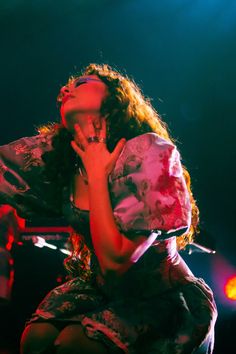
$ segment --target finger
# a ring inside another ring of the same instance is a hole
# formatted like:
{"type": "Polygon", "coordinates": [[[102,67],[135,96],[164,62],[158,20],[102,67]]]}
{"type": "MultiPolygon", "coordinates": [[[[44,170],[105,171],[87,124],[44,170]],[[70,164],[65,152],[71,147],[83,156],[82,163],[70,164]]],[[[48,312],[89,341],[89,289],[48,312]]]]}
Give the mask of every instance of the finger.
{"type": "Polygon", "coordinates": [[[84,154],[84,151],[80,148],[74,140],[72,140],[71,143],[71,145],[73,149],[81,158],[81,160],[84,154]]]}
{"type": "Polygon", "coordinates": [[[121,153],[125,145],[126,141],[126,139],[122,138],[117,144],[111,155],[112,155],[112,158],[115,163],[121,153]]]}
{"type": "Polygon", "coordinates": [[[88,116],[88,128],[89,136],[96,136],[95,128],[93,124],[93,122],[91,116],[88,116]]]}
{"type": "Polygon", "coordinates": [[[75,142],[78,144],[82,145],[82,147],[86,147],[88,144],[87,140],[82,131],[79,125],[80,124],[75,124],[75,142]]]}
{"type": "Polygon", "coordinates": [[[102,138],[106,139],[106,119],[103,117],[101,120],[101,125],[100,138],[102,138]]]}

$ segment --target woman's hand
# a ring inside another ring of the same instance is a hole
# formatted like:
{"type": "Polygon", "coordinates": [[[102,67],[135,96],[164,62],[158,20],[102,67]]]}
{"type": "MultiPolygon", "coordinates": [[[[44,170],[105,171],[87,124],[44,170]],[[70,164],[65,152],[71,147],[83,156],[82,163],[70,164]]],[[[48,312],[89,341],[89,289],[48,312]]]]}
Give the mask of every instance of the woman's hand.
{"type": "Polygon", "coordinates": [[[71,145],[74,150],[80,157],[86,170],[88,176],[88,180],[92,178],[95,179],[103,177],[107,177],[111,173],[120,154],[124,146],[126,141],[124,138],[119,141],[111,153],[107,150],[106,141],[106,122],[105,118],[101,118],[101,128],[98,134],[98,128],[95,132],[95,127],[90,117],[88,123],[88,128],[89,136],[87,139],[78,124],[75,125],[75,132],[74,139],[71,143],[71,145]],[[95,141],[91,141],[91,137],[93,137],[95,141]]]}

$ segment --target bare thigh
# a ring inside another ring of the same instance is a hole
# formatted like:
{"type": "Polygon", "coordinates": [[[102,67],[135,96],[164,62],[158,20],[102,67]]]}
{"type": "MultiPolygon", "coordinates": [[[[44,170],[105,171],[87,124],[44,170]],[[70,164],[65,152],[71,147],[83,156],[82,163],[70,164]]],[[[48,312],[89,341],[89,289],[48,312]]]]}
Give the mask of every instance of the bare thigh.
{"type": "Polygon", "coordinates": [[[58,336],[60,332],[53,324],[49,323],[34,323],[27,326],[24,331],[21,338],[20,349],[20,354],[48,354],[53,352],[54,348],[54,341],[58,336]]]}

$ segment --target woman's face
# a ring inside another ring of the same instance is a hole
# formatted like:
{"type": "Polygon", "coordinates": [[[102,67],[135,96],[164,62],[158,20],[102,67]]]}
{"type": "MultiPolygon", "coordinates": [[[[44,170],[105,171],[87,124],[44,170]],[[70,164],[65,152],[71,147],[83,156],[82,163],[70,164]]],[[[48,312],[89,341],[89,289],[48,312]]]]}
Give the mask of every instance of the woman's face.
{"type": "Polygon", "coordinates": [[[101,116],[100,117],[100,112],[103,100],[107,97],[108,93],[107,87],[99,77],[95,75],[88,75],[79,77],[67,85],[61,88],[60,93],[61,106],[60,110],[62,123],[72,134],[74,131],[74,126],[77,122],[86,135],[86,131],[88,119],[90,116],[95,125],[99,125],[101,116]]]}

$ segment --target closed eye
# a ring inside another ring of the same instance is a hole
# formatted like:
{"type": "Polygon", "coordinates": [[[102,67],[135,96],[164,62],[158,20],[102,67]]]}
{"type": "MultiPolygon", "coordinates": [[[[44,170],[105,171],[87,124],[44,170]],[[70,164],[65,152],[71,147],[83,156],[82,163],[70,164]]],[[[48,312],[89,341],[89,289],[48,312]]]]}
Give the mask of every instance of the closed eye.
{"type": "Polygon", "coordinates": [[[90,82],[101,82],[99,83],[103,82],[99,79],[91,78],[87,77],[85,78],[78,78],[78,79],[74,81],[73,85],[75,86],[73,87],[77,87],[82,84],[90,82]]]}
{"type": "Polygon", "coordinates": [[[86,83],[87,81],[82,79],[78,79],[78,80],[74,82],[74,87],[77,87],[81,85],[82,84],[86,83]]]}

